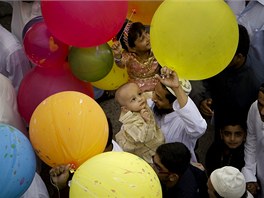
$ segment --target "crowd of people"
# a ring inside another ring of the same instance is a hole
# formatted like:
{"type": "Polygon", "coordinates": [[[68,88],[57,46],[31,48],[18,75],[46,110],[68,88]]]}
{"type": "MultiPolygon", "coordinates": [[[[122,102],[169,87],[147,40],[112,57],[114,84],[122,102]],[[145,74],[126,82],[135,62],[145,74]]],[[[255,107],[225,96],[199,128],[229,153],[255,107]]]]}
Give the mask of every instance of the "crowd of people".
{"type": "MultiPolygon", "coordinates": [[[[110,119],[108,119],[109,129],[108,141],[104,152],[128,152],[138,156],[151,166],[156,173],[160,181],[163,197],[199,198],[239,198],[264,197],[264,163],[262,158],[264,151],[264,26],[264,0],[246,1],[225,0],[237,17],[239,33],[239,41],[235,55],[225,69],[213,77],[197,82],[179,79],[177,72],[165,66],[161,66],[155,58],[151,49],[149,33],[143,23],[126,21],[116,40],[111,47],[116,65],[127,69],[129,80],[115,91],[115,100],[118,104],[120,109],[119,121],[122,125],[118,133],[114,134],[110,119]],[[199,140],[206,132],[208,125],[214,125],[214,140],[205,154],[205,162],[200,161],[195,151],[199,145],[199,140]],[[199,88],[192,86],[199,82],[199,88]]],[[[18,111],[16,95],[21,81],[32,66],[23,49],[22,36],[23,27],[32,18],[41,15],[40,5],[38,1],[12,1],[13,13],[12,17],[11,32],[0,25],[0,87],[1,91],[0,98],[1,105],[0,112],[0,123],[8,124],[18,129],[28,137],[27,126],[24,125],[18,111]]],[[[31,185],[22,197],[27,198],[32,197],[68,197],[72,175],[70,164],[62,164],[51,168],[38,158],[38,167],[31,185]]]]}

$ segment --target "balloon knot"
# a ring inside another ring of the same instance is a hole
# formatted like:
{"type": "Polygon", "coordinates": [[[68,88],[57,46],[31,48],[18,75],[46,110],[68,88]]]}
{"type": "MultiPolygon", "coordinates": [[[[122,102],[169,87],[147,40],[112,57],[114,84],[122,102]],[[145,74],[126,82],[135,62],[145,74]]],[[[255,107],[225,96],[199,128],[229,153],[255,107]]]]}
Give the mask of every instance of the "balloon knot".
{"type": "Polygon", "coordinates": [[[69,169],[70,173],[74,173],[76,168],[76,165],[72,163],[71,162],[69,169]]]}

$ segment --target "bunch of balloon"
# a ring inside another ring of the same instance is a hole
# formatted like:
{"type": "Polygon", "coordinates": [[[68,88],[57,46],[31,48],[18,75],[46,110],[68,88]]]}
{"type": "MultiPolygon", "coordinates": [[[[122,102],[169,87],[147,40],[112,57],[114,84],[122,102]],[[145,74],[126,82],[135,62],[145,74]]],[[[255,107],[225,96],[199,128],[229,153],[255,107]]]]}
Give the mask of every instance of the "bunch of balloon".
{"type": "Polygon", "coordinates": [[[18,93],[18,108],[21,115],[28,124],[32,114],[35,109],[44,99],[53,94],[63,91],[78,91],[87,95],[93,98],[93,89],[91,84],[82,81],[76,78],[72,73],[69,68],[68,63],[63,63],[62,65],[55,67],[51,67],[47,68],[43,67],[35,67],[29,72],[26,75],[23,79],[20,85],[18,93]]]}
{"type": "MultiPolygon", "coordinates": [[[[32,21],[33,25],[26,31],[23,42],[24,47],[26,55],[32,63],[38,66],[45,67],[60,66],[66,59],[68,54],[68,50],[69,46],[67,44],[63,43],[52,35],[49,31],[47,27],[45,22],[39,18],[38,20],[36,19],[31,19],[33,20],[37,20],[36,22],[32,21]]],[[[29,25],[31,24],[30,22],[29,25]]]]}
{"type": "Polygon", "coordinates": [[[97,46],[105,43],[115,36],[121,28],[126,18],[127,11],[128,5],[127,1],[45,1],[41,1],[41,6],[42,14],[50,32],[56,37],[66,44],[77,47],[88,47],[97,46]]]}
{"type": "Polygon", "coordinates": [[[41,102],[35,110],[31,118],[29,128],[30,140],[38,156],[47,164],[52,167],[63,164],[72,164],[72,168],[74,169],[78,168],[81,164],[91,157],[104,151],[108,137],[108,125],[105,113],[99,105],[90,97],[82,93],[73,91],[65,91],[67,92],[62,92],[52,95],[41,102]]]}
{"type": "Polygon", "coordinates": [[[176,71],[180,78],[191,80],[202,80],[213,76],[222,71],[231,61],[236,51],[238,43],[238,27],[235,16],[225,1],[219,0],[213,0],[207,1],[201,0],[193,1],[171,0],[164,0],[164,2],[159,6],[154,15],[151,22],[150,37],[151,46],[155,57],[162,66],[167,66],[176,71]]]}
{"type": "Polygon", "coordinates": [[[106,152],[95,156],[91,158],[81,165],[76,171],[71,181],[70,192],[70,198],[89,197],[107,197],[111,198],[120,197],[141,197],[162,198],[162,192],[159,179],[152,167],[145,161],[139,157],[130,153],[124,152],[106,152]]]}
{"type": "Polygon", "coordinates": [[[35,154],[30,142],[26,136],[21,132],[17,129],[9,125],[4,124],[0,124],[0,167],[1,173],[0,182],[1,190],[0,197],[6,198],[21,197],[24,193],[29,187],[34,177],[36,169],[36,163],[35,154]]]}
{"type": "MultiPolygon", "coordinates": [[[[115,90],[119,87],[127,82],[128,82],[128,76],[126,68],[121,68],[116,65],[114,61],[111,71],[106,75],[106,76],[101,79],[97,81],[91,82],[92,85],[97,88],[104,90],[115,90]]],[[[110,46],[112,46],[113,43],[112,40],[106,43],[110,46]]]]}
{"type": "Polygon", "coordinates": [[[127,70],[122,68],[119,68],[114,62],[114,64],[111,70],[105,77],[100,80],[93,82],[91,82],[92,85],[97,88],[104,90],[115,90],[127,82],[128,82],[128,77],[127,70]]]}
{"type": "Polygon", "coordinates": [[[113,55],[110,46],[106,43],[95,47],[83,48],[81,48],[71,47],[69,54],[69,62],[71,70],[75,76],[81,80],[89,82],[92,82],[100,80],[108,74],[112,68],[113,64],[113,55]]]}
{"type": "Polygon", "coordinates": [[[163,1],[164,0],[139,0],[134,1],[134,0],[128,2],[128,7],[127,18],[132,21],[135,22],[140,22],[144,24],[145,25],[150,25],[151,23],[152,18],[155,12],[159,6],[163,1]]]}

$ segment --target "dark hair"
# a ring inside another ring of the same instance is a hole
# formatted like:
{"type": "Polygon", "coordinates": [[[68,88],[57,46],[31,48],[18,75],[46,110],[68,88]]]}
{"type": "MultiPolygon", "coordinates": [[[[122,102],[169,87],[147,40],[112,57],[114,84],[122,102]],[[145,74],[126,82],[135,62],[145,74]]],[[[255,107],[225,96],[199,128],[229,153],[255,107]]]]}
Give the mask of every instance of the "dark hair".
{"type": "Polygon", "coordinates": [[[189,150],[183,143],[179,142],[176,142],[172,143],[168,143],[161,145],[157,148],[156,153],[159,157],[160,158],[160,162],[171,172],[175,173],[181,176],[187,169],[188,168],[190,164],[191,154],[189,150]]]}
{"type": "MultiPolygon", "coordinates": [[[[128,33],[128,44],[131,48],[135,47],[135,42],[137,38],[141,36],[144,31],[146,31],[146,27],[140,22],[133,22],[130,27],[128,33]]],[[[124,42],[123,36],[124,38],[124,34],[123,32],[128,22],[132,23],[127,20],[124,24],[122,28],[118,34],[117,35],[117,39],[120,39],[121,44],[123,49],[126,49],[124,50],[128,51],[128,48],[124,42]],[[120,37],[121,35],[121,38],[120,37]]]]}
{"type": "Polygon", "coordinates": [[[264,92],[264,83],[262,83],[259,89],[259,92],[260,90],[263,94],[264,92]]]}
{"type": "Polygon", "coordinates": [[[241,53],[243,56],[247,57],[247,56],[249,49],[250,41],[247,29],[243,26],[242,25],[238,25],[239,31],[239,40],[237,49],[235,54],[241,53]]]}
{"type": "Polygon", "coordinates": [[[106,148],[110,145],[112,144],[113,132],[111,120],[107,117],[108,125],[109,130],[107,143],[105,147],[106,148]]]}
{"type": "Polygon", "coordinates": [[[240,125],[245,132],[247,131],[247,125],[246,121],[247,117],[247,113],[240,112],[240,111],[235,109],[231,109],[230,111],[228,110],[223,113],[222,118],[219,122],[219,126],[221,130],[222,129],[226,126],[231,125],[231,126],[240,125]]]}

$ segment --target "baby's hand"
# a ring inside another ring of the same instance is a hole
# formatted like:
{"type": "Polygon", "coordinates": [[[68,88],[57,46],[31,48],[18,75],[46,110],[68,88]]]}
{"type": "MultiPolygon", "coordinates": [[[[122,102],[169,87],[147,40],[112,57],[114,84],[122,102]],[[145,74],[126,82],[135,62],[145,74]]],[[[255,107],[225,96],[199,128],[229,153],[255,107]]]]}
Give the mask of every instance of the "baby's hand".
{"type": "Polygon", "coordinates": [[[140,113],[142,117],[145,121],[146,122],[148,123],[150,120],[150,112],[146,109],[145,108],[141,110],[140,113]]]}

